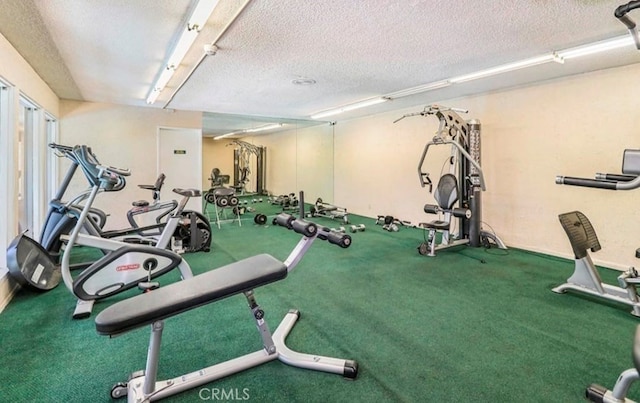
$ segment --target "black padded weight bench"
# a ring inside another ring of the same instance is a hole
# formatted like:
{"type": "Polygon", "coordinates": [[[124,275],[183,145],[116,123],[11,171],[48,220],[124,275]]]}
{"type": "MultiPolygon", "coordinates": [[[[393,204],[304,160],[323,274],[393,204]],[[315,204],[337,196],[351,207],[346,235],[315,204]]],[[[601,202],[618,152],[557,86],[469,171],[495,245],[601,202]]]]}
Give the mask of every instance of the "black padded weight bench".
{"type": "Polygon", "coordinates": [[[114,336],[151,324],[151,334],[145,371],[132,374],[127,383],[118,383],[111,389],[111,397],[118,398],[128,394],[128,402],[136,402],[158,400],[273,360],[278,359],[286,364],[303,368],[340,374],[347,378],[356,378],[358,366],[354,361],[295,352],[285,345],[285,340],[300,316],[297,310],[290,310],[272,335],[264,318],[264,313],[256,302],[253,290],[261,286],[284,279],[302,258],[315,239],[327,240],[331,243],[345,248],[350,245],[351,239],[348,235],[331,233],[328,229],[319,229],[315,224],[294,218],[287,214],[280,214],[273,223],[284,226],[304,235],[284,263],[267,254],[261,254],[224,266],[194,277],[117,303],[102,311],[95,319],[96,329],[99,334],[114,336]],[[262,349],[185,375],[162,381],[156,381],[164,319],[239,293],[244,293],[254,318],[263,343],[262,349]]]}

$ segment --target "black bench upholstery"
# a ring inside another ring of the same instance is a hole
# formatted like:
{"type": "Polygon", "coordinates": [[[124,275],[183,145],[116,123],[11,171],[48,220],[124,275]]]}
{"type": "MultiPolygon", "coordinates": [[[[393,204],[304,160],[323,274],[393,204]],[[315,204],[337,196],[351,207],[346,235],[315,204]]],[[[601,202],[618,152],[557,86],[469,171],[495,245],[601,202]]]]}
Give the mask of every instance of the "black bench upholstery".
{"type": "Polygon", "coordinates": [[[99,334],[110,335],[116,335],[164,319],[205,304],[276,281],[283,279],[287,276],[287,268],[284,263],[267,254],[260,254],[210,271],[205,273],[117,303],[105,309],[95,319],[96,329],[99,334]]]}

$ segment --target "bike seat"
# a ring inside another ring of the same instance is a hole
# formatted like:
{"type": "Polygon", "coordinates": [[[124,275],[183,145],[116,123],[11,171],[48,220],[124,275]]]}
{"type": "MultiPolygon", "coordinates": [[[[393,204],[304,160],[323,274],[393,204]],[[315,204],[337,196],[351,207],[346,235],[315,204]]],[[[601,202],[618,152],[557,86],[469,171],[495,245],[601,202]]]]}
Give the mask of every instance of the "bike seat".
{"type": "Polygon", "coordinates": [[[178,188],[174,188],[173,191],[174,192],[182,196],[189,197],[197,197],[201,196],[201,191],[197,189],[192,188],[186,189],[178,188]]]}
{"type": "Polygon", "coordinates": [[[132,205],[135,207],[145,207],[149,206],[149,202],[145,200],[140,200],[132,202],[132,205]]]}

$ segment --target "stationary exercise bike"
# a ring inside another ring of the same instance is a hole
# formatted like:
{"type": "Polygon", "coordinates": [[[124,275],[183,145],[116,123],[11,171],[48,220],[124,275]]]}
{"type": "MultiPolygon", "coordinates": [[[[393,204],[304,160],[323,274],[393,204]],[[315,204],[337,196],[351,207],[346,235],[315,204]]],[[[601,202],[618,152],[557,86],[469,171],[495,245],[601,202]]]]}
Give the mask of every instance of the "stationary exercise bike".
{"type": "Polygon", "coordinates": [[[151,281],[156,277],[178,268],[183,279],[192,277],[191,268],[181,257],[167,248],[182,218],[182,213],[190,197],[200,197],[200,191],[196,189],[173,189],[183,197],[178,207],[169,217],[159,238],[154,246],[127,243],[81,233],[96,196],[103,190],[108,190],[122,181],[122,177],[131,174],[127,170],[101,165],[87,146],[75,146],[73,152],[91,186],[83,195],[84,206],[70,237],[62,236],[67,244],[62,257],[61,271],[63,282],[78,299],[73,318],[83,318],[89,316],[95,301],[112,296],[136,286],[149,290],[158,285],[151,281]],[[76,245],[83,245],[106,251],[105,255],[93,263],[75,278],[71,276],[70,263],[71,253],[76,245]]]}
{"type": "MultiPolygon", "coordinates": [[[[581,292],[631,306],[633,315],[640,317],[640,299],[637,292],[637,284],[640,284],[640,276],[635,268],[631,268],[622,273],[618,278],[619,286],[603,283],[591,258],[588,251],[596,252],[601,249],[596,233],[587,217],[579,211],[559,214],[560,221],[570,241],[575,257],[575,267],[574,272],[567,282],[552,289],[557,293],[563,293],[569,290],[581,292]]],[[[596,174],[595,179],[560,176],[556,177],[557,184],[613,190],[630,190],[640,187],[640,150],[634,150],[626,149],[623,155],[622,174],[596,174]]],[[[635,257],[640,258],[640,248],[635,251],[635,257]]]]}
{"type": "MultiPolygon", "coordinates": [[[[174,200],[160,202],[160,192],[164,183],[165,175],[161,174],[153,185],[137,185],[141,188],[152,191],[153,201],[140,200],[133,202],[133,206],[126,214],[131,227],[121,229],[105,231],[103,229],[107,214],[92,206],[89,215],[89,219],[85,221],[84,231],[95,236],[125,241],[151,244],[155,243],[162,232],[169,216],[178,206],[178,202],[174,200]],[[154,222],[141,226],[137,219],[148,216],[153,217],[154,222]]],[[[65,191],[79,164],[72,147],[50,144],[58,154],[66,157],[71,161],[71,165],[56,196],[50,203],[50,210],[46,220],[41,239],[41,245],[51,253],[55,261],[61,245],[60,240],[61,235],[68,235],[74,227],[83,207],[76,198],[68,202],[61,201],[65,191]]],[[[178,253],[189,252],[208,251],[210,247],[211,235],[210,226],[205,216],[197,212],[188,210],[182,210],[183,221],[174,234],[175,242],[170,245],[178,253]]],[[[122,183],[114,187],[111,191],[120,190],[124,187],[125,181],[122,177],[122,183]]]]}

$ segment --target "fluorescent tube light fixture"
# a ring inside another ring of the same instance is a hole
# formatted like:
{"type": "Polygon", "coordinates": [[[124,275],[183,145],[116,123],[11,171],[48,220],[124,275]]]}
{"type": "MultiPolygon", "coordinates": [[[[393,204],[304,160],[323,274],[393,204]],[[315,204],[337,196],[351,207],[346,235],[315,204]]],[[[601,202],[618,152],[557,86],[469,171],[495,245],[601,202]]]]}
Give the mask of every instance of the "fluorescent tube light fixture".
{"type": "Polygon", "coordinates": [[[634,37],[627,35],[575,47],[501,65],[471,73],[394,92],[373,98],[317,113],[309,117],[313,119],[320,119],[356,109],[366,107],[402,97],[447,87],[453,84],[457,84],[492,76],[508,72],[553,62],[563,64],[565,60],[594,54],[627,46],[635,46],[634,37]]]}
{"type": "Polygon", "coordinates": [[[447,80],[442,81],[434,82],[427,84],[409,88],[384,95],[383,99],[386,98],[394,99],[407,96],[425,92],[442,88],[446,87],[451,85],[451,82],[447,80]]]}
{"type": "Polygon", "coordinates": [[[264,126],[236,131],[213,137],[214,140],[218,140],[235,135],[241,134],[261,132],[275,129],[286,126],[284,123],[276,123],[274,124],[269,124],[264,126]]]}
{"type": "Polygon", "coordinates": [[[554,61],[558,62],[559,60],[555,54],[549,54],[501,65],[491,68],[468,74],[455,77],[448,80],[452,83],[460,83],[491,76],[507,72],[521,69],[554,61]]]}
{"type": "Polygon", "coordinates": [[[311,115],[311,119],[319,119],[331,116],[345,112],[366,107],[385,102],[390,99],[383,97],[376,97],[347,105],[340,107],[328,110],[311,115]]]}
{"type": "Polygon", "coordinates": [[[606,40],[571,48],[556,52],[561,59],[570,59],[594,54],[627,46],[635,46],[633,37],[629,35],[622,36],[613,38],[606,40]]]}
{"type": "Polygon", "coordinates": [[[146,100],[147,104],[153,104],[167,84],[193,44],[197,36],[204,26],[212,13],[219,0],[200,0],[196,5],[187,23],[169,57],[166,64],[163,65],[163,69],[153,86],[146,100]]]}

